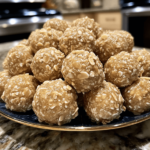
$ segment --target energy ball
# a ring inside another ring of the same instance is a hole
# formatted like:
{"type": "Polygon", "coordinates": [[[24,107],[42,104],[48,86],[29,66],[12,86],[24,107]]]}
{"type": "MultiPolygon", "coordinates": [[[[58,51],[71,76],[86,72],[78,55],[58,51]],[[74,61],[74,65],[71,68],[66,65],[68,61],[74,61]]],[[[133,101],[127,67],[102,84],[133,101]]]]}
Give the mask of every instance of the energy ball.
{"type": "Polygon", "coordinates": [[[104,82],[104,86],[94,90],[87,93],[85,93],[84,98],[84,107],[87,114],[91,119],[94,122],[99,123],[106,124],[114,120],[115,119],[119,119],[121,113],[127,109],[123,106],[124,99],[123,99],[121,94],[119,90],[116,86],[109,82],[104,82]]]}
{"type": "Polygon", "coordinates": [[[2,97],[1,96],[2,100],[6,103],[6,108],[11,110],[12,111],[21,112],[25,112],[31,109],[32,107],[32,105],[33,97],[36,91],[36,88],[38,84],[36,80],[33,76],[26,74],[21,74],[23,75],[18,75],[11,78],[7,83],[4,89],[4,91],[2,97]]]}
{"type": "Polygon", "coordinates": [[[143,71],[142,76],[150,77],[150,52],[144,49],[140,50],[137,50],[132,52],[131,54],[135,56],[139,61],[140,65],[141,64],[143,71]]]}
{"type": "Polygon", "coordinates": [[[39,50],[45,48],[52,47],[56,47],[54,48],[58,49],[59,41],[63,33],[63,32],[55,30],[56,29],[52,29],[49,27],[50,28],[46,28],[38,29],[32,32],[30,36],[29,35],[28,43],[31,47],[31,50],[35,53],[39,50]]]}
{"type": "Polygon", "coordinates": [[[70,25],[69,24],[67,21],[58,19],[56,18],[54,18],[49,20],[43,25],[43,29],[44,28],[50,27],[56,30],[64,32],[67,28],[69,28],[70,25]]]}
{"type": "Polygon", "coordinates": [[[60,46],[61,51],[65,53],[65,55],[67,55],[72,51],[76,50],[80,50],[85,49],[83,50],[91,52],[94,51],[95,47],[95,35],[87,29],[83,27],[73,27],[66,29],[66,30],[61,38],[59,44],[59,48],[60,46]]]}
{"type": "Polygon", "coordinates": [[[106,63],[104,67],[104,69],[106,81],[110,82],[114,84],[119,87],[124,87],[130,85],[135,81],[136,81],[141,74],[141,66],[136,58],[137,57],[135,57],[127,52],[125,52],[123,51],[116,55],[109,58],[109,59],[106,63]]]}
{"type": "MultiPolygon", "coordinates": [[[[12,49],[9,51],[8,52],[5,59],[4,60],[2,66],[3,64],[3,69],[8,69],[8,63],[7,58],[9,54],[10,53],[14,50],[12,49]]],[[[23,45],[28,46],[28,40],[26,39],[24,39],[18,43],[18,45],[22,44],[23,45]]],[[[31,49],[30,48],[30,50],[31,50],[31,49]]]]}
{"type": "Polygon", "coordinates": [[[140,78],[135,82],[131,85],[125,88],[123,92],[123,96],[125,100],[125,105],[128,111],[130,111],[135,115],[139,115],[144,112],[150,111],[150,78],[146,77],[142,77],[140,78]]]}
{"type": "Polygon", "coordinates": [[[3,64],[5,69],[6,68],[8,68],[10,74],[12,75],[16,75],[24,73],[29,73],[31,72],[30,65],[32,61],[33,56],[31,52],[30,47],[29,47],[21,44],[16,46],[11,49],[7,56],[7,60],[6,67],[5,66],[4,62],[3,64]]]}
{"type": "Polygon", "coordinates": [[[52,47],[48,48],[45,48],[38,51],[35,55],[32,61],[31,68],[32,71],[36,79],[37,79],[41,82],[48,80],[58,79],[58,78],[62,77],[61,70],[63,60],[65,57],[65,55],[60,51],[52,47]]]}
{"type": "Polygon", "coordinates": [[[106,63],[106,62],[110,57],[119,53],[122,51],[131,52],[134,45],[134,39],[131,34],[125,31],[117,30],[113,31],[108,31],[102,32],[104,33],[100,36],[101,37],[97,39],[95,43],[96,47],[95,53],[96,53],[103,64],[106,63]]]}
{"type": "Polygon", "coordinates": [[[64,60],[62,65],[62,69],[61,71],[64,78],[66,82],[67,82],[75,88],[78,93],[85,92],[87,92],[91,90],[99,87],[103,85],[104,78],[103,67],[97,56],[92,52],[90,52],[82,50],[75,50],[77,51],[72,51],[64,60]]]}
{"type": "Polygon", "coordinates": [[[43,84],[38,87],[36,93],[34,97],[33,104],[32,102],[33,109],[38,118],[39,122],[45,122],[49,124],[53,124],[62,125],[69,122],[73,119],[78,116],[78,110],[77,101],[76,103],[77,96],[74,89],[70,86],[64,81],[60,79],[56,80],[50,81],[45,81],[43,84]]]}
{"type": "Polygon", "coordinates": [[[73,21],[72,26],[75,27],[73,26],[79,27],[83,27],[88,29],[93,32],[93,33],[96,37],[97,38],[101,35],[103,31],[99,24],[94,21],[94,19],[91,19],[87,17],[83,17],[85,18],[80,18],[73,21]]]}
{"type": "Polygon", "coordinates": [[[21,40],[18,44],[24,44],[22,45],[28,46],[28,40],[26,39],[21,40]]]}
{"type": "Polygon", "coordinates": [[[1,96],[4,90],[4,88],[7,83],[10,79],[11,77],[8,70],[3,70],[5,71],[1,71],[0,74],[0,96],[1,96]]]}

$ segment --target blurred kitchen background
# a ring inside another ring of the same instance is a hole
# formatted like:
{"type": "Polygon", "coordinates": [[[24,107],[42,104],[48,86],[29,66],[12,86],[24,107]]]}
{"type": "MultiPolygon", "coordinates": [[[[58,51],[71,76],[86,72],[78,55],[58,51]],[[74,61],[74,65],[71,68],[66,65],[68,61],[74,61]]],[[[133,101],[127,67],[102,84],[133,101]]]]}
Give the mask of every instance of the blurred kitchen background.
{"type": "Polygon", "coordinates": [[[51,18],[58,18],[66,20],[70,22],[78,18],[87,16],[95,19],[95,21],[99,23],[104,30],[120,30],[122,29],[130,32],[134,36],[135,40],[135,45],[141,47],[145,47],[150,48],[150,0],[0,0],[0,43],[2,43],[11,41],[20,40],[24,38],[28,38],[30,32],[38,28],[41,28],[44,22],[51,18]]]}

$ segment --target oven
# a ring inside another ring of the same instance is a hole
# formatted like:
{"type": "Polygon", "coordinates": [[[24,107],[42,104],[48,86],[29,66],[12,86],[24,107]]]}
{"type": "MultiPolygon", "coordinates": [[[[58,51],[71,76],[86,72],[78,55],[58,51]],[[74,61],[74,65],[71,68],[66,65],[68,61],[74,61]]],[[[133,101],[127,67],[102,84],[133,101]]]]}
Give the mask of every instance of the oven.
{"type": "Polygon", "coordinates": [[[0,43],[18,40],[20,40],[28,37],[32,31],[36,30],[34,29],[42,28],[43,24],[48,20],[52,18],[57,18],[62,19],[62,16],[60,12],[56,10],[42,8],[42,3],[46,1],[44,0],[0,0],[0,43]]]}
{"type": "Polygon", "coordinates": [[[150,0],[120,0],[120,4],[122,9],[122,29],[128,31],[134,36],[135,42],[135,46],[143,47],[148,48],[150,48],[150,0]]]}

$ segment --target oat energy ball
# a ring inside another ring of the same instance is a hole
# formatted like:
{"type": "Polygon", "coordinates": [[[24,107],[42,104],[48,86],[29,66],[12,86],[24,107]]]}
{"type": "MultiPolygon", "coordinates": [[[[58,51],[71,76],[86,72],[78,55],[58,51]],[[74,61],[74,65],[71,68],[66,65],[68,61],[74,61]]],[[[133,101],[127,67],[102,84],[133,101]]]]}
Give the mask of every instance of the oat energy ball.
{"type": "Polygon", "coordinates": [[[28,40],[26,39],[21,40],[18,44],[22,44],[28,46],[28,40]]]}
{"type": "Polygon", "coordinates": [[[116,55],[111,57],[106,63],[104,67],[105,74],[106,80],[107,81],[112,83],[119,87],[124,87],[130,85],[135,81],[136,81],[141,74],[141,66],[136,58],[132,55],[126,52],[120,52],[120,53],[116,55]]]}
{"type": "MultiPolygon", "coordinates": [[[[12,49],[9,51],[8,52],[5,59],[4,60],[2,66],[3,64],[3,69],[8,69],[8,61],[7,60],[8,54],[12,52],[12,49]]],[[[23,45],[28,46],[28,40],[26,39],[21,40],[18,44],[18,45],[22,44],[23,45]]]]}
{"type": "Polygon", "coordinates": [[[62,37],[63,32],[55,30],[56,29],[46,28],[47,29],[41,28],[43,29],[38,29],[32,32],[29,37],[28,42],[28,43],[31,47],[31,50],[35,53],[39,50],[44,48],[53,47],[57,48],[58,49],[59,42],[61,35],[62,37]]]}
{"type": "Polygon", "coordinates": [[[97,38],[101,35],[103,31],[99,24],[95,22],[94,23],[94,19],[91,19],[87,17],[83,17],[85,18],[80,18],[73,21],[72,24],[73,28],[74,26],[79,27],[83,27],[88,29],[93,32],[93,33],[96,37],[97,38]]]}
{"type": "Polygon", "coordinates": [[[67,55],[72,51],[76,50],[80,50],[85,49],[83,50],[91,52],[94,51],[95,47],[95,35],[87,29],[83,27],[74,27],[70,28],[66,29],[66,30],[61,38],[59,44],[59,48],[60,46],[61,51],[65,53],[65,55],[67,55]]]}
{"type": "Polygon", "coordinates": [[[113,31],[108,31],[102,32],[104,33],[100,36],[101,37],[97,39],[95,43],[96,47],[95,53],[99,56],[99,60],[100,59],[102,63],[105,63],[110,57],[119,53],[122,51],[131,52],[134,45],[134,39],[131,34],[125,31],[117,30],[113,31]]]}
{"type": "Polygon", "coordinates": [[[5,71],[1,71],[0,74],[0,96],[1,96],[4,90],[4,88],[7,83],[10,79],[11,77],[8,70],[3,70],[5,71]]]}
{"type": "Polygon", "coordinates": [[[49,124],[54,124],[61,125],[69,122],[73,119],[78,116],[78,110],[77,101],[76,103],[77,96],[74,89],[71,87],[64,81],[60,79],[56,80],[50,81],[45,81],[43,84],[38,87],[32,104],[33,108],[34,111],[37,116],[39,121],[41,122],[45,122],[49,124]]]}
{"type": "Polygon", "coordinates": [[[150,77],[150,52],[144,49],[140,50],[137,50],[132,52],[131,54],[132,54],[138,59],[140,64],[141,64],[143,71],[142,76],[150,77]]]}
{"type": "Polygon", "coordinates": [[[50,27],[56,30],[64,32],[69,26],[69,23],[67,21],[58,19],[56,18],[54,18],[49,20],[43,25],[43,29],[44,28],[50,27]]]}
{"type": "Polygon", "coordinates": [[[130,111],[135,115],[139,115],[144,112],[150,111],[150,78],[146,77],[142,77],[140,78],[135,82],[131,85],[125,88],[123,92],[123,96],[125,100],[125,105],[128,111],[130,111]]]}
{"type": "Polygon", "coordinates": [[[87,114],[91,119],[93,121],[97,123],[107,124],[115,119],[119,119],[121,113],[127,109],[123,106],[124,99],[123,99],[121,94],[119,90],[116,86],[109,82],[104,82],[104,86],[94,90],[87,93],[85,93],[84,98],[84,107],[87,114]]]}
{"type": "Polygon", "coordinates": [[[32,107],[32,105],[33,97],[36,91],[36,88],[38,84],[36,80],[33,76],[26,74],[21,74],[23,75],[18,75],[11,78],[7,83],[4,89],[4,91],[2,97],[1,97],[4,102],[6,103],[6,108],[12,110],[10,111],[22,112],[26,112],[26,111],[31,109],[32,107]]]}
{"type": "Polygon", "coordinates": [[[78,50],[71,52],[64,60],[62,65],[62,69],[61,71],[63,76],[65,80],[66,81],[75,88],[78,93],[85,92],[87,92],[91,90],[99,87],[103,85],[104,78],[103,67],[97,56],[92,52],[90,52],[82,50],[78,50]]]}
{"type": "Polygon", "coordinates": [[[20,44],[12,48],[8,54],[6,60],[7,58],[7,62],[5,65],[3,62],[4,67],[4,69],[6,64],[6,68],[10,71],[8,72],[12,75],[16,75],[24,73],[29,73],[31,72],[30,65],[32,61],[33,56],[31,52],[30,47],[20,44]]]}
{"type": "Polygon", "coordinates": [[[58,79],[58,78],[62,77],[61,70],[63,60],[65,57],[65,55],[60,51],[52,47],[48,48],[45,48],[38,51],[35,55],[32,61],[31,68],[32,71],[36,79],[37,79],[41,82],[48,80],[58,79]]]}

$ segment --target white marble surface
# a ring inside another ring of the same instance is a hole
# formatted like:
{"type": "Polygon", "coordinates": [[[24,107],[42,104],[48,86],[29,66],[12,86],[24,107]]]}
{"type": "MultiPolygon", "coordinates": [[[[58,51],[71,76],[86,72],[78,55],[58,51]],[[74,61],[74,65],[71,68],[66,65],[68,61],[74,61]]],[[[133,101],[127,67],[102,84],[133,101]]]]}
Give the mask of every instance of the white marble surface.
{"type": "Polygon", "coordinates": [[[150,150],[150,120],[144,122],[139,124],[124,128],[120,129],[107,131],[85,132],[69,132],[53,131],[38,129],[26,126],[10,121],[9,120],[2,117],[0,117],[0,150],[150,150]]]}

